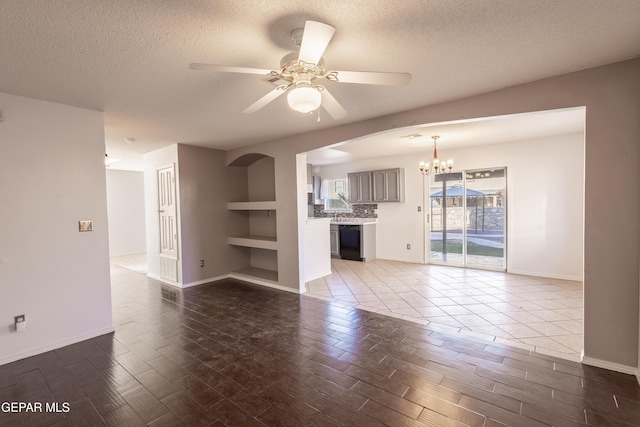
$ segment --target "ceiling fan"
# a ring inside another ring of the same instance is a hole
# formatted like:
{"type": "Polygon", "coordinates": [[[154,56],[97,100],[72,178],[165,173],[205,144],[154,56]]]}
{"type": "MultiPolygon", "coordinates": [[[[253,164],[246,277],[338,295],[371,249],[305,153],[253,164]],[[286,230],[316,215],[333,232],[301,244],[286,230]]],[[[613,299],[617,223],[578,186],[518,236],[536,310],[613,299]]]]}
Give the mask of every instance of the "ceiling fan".
{"type": "Polygon", "coordinates": [[[335,82],[399,86],[408,85],[411,80],[410,73],[351,71],[326,71],[322,57],[335,31],[335,27],[315,21],[306,21],[304,29],[294,29],[290,35],[295,43],[300,46],[299,52],[291,52],[283,57],[280,64],[280,69],[276,71],[272,70],[222,65],[195,63],[190,64],[189,68],[193,70],[199,70],[263,75],[285,82],[268,93],[244,110],[243,113],[252,113],[259,110],[286,92],[289,106],[296,111],[304,113],[309,113],[316,110],[321,106],[335,119],[343,118],[347,112],[325,87],[317,83],[323,79],[335,82]]]}

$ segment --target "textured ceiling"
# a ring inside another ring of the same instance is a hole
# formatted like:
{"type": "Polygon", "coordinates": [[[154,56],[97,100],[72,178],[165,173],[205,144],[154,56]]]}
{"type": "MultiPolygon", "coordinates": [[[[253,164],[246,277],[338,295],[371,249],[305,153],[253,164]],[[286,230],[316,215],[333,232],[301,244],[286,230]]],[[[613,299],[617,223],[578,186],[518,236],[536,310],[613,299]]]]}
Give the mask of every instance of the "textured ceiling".
{"type": "Polygon", "coordinates": [[[225,149],[320,128],[325,128],[467,96],[556,75],[640,56],[640,0],[547,0],[525,1],[491,0],[468,2],[453,0],[354,1],[242,0],[121,1],[51,0],[1,0],[0,5],[0,91],[60,103],[104,111],[107,145],[110,150],[146,150],[166,143],[181,142],[225,149]],[[303,26],[307,18],[327,23],[338,29],[324,56],[328,69],[411,72],[413,79],[409,86],[400,88],[349,84],[326,84],[349,114],[337,121],[324,114],[320,123],[313,117],[290,111],[283,96],[254,114],[241,114],[246,107],[273,88],[258,76],[192,71],[187,68],[192,61],[272,69],[278,67],[280,58],[294,48],[288,36],[292,29],[303,26]],[[127,145],[122,138],[133,137],[137,142],[127,145]]]}

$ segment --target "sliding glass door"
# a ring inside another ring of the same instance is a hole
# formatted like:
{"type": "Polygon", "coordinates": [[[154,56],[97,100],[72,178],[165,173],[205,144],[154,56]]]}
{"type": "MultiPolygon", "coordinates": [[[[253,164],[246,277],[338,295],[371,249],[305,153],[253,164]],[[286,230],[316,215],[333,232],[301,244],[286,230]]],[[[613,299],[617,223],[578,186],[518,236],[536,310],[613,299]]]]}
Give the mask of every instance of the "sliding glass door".
{"type": "Polygon", "coordinates": [[[429,263],[497,269],[506,269],[506,168],[467,171],[431,176],[427,198],[427,212],[429,236],[429,263]]]}
{"type": "Polygon", "coordinates": [[[467,217],[465,223],[466,266],[498,269],[506,269],[506,263],[506,168],[469,171],[465,172],[466,196],[465,212],[467,217]]]}
{"type": "Polygon", "coordinates": [[[434,263],[441,263],[455,265],[464,265],[463,243],[464,239],[464,219],[462,202],[463,172],[440,174],[432,176],[428,195],[429,213],[431,219],[430,236],[430,251],[429,262],[434,263]]]}

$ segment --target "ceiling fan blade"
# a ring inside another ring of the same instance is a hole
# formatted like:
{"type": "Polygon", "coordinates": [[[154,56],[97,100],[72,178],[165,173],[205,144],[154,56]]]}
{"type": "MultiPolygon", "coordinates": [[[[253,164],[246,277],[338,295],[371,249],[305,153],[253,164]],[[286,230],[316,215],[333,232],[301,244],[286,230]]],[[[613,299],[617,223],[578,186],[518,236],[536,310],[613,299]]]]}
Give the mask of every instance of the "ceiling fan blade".
{"type": "Polygon", "coordinates": [[[411,74],[407,73],[383,72],[344,71],[331,71],[336,74],[338,82],[380,85],[401,86],[405,86],[409,84],[411,80],[411,74]]]}
{"type": "Polygon", "coordinates": [[[335,28],[326,24],[314,21],[306,21],[301,44],[299,56],[298,60],[308,63],[317,64],[320,60],[335,31],[335,28]]]}
{"type": "Polygon", "coordinates": [[[274,100],[281,95],[286,92],[286,89],[279,87],[268,93],[245,109],[242,113],[251,113],[255,112],[259,110],[274,100]]]}
{"type": "Polygon", "coordinates": [[[189,69],[196,70],[210,71],[223,72],[228,72],[249,74],[268,75],[272,70],[252,68],[231,66],[210,64],[193,63],[189,65],[189,69]]]}
{"type": "Polygon", "coordinates": [[[320,91],[322,98],[322,106],[329,114],[332,118],[336,119],[336,120],[346,116],[347,112],[340,104],[331,94],[325,87],[324,90],[320,91]]]}

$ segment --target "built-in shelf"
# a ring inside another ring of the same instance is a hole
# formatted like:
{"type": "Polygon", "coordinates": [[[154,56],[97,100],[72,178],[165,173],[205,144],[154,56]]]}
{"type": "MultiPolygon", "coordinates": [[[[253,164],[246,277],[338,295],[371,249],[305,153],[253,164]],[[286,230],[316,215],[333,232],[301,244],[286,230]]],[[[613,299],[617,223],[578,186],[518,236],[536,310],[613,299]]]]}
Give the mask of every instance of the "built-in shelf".
{"type": "Polygon", "coordinates": [[[253,201],[251,202],[227,202],[227,210],[276,210],[276,201],[253,201]]]}
{"type": "Polygon", "coordinates": [[[278,285],[278,271],[277,213],[275,183],[275,159],[268,155],[257,153],[249,153],[243,155],[231,162],[230,166],[246,168],[247,178],[247,190],[244,194],[239,192],[237,196],[247,201],[235,201],[227,203],[227,210],[235,212],[232,216],[238,235],[226,237],[229,245],[247,248],[237,252],[245,254],[247,267],[231,272],[231,276],[243,280],[268,285],[278,285]]]}
{"type": "Polygon", "coordinates": [[[232,276],[239,279],[245,278],[249,280],[254,279],[258,279],[267,281],[272,282],[278,284],[278,272],[255,267],[247,267],[242,269],[231,272],[232,276]]]}
{"type": "Polygon", "coordinates": [[[252,236],[251,235],[247,236],[228,237],[228,243],[232,245],[239,246],[254,248],[273,250],[277,250],[277,241],[276,237],[260,236],[252,236]]]}

